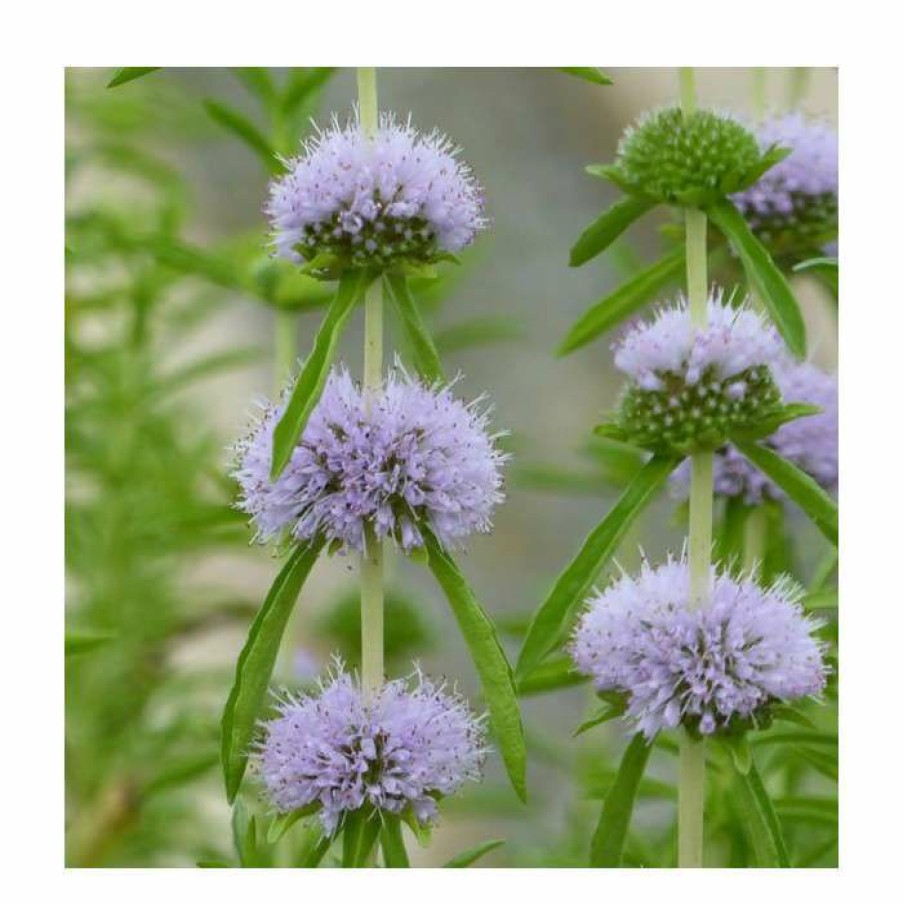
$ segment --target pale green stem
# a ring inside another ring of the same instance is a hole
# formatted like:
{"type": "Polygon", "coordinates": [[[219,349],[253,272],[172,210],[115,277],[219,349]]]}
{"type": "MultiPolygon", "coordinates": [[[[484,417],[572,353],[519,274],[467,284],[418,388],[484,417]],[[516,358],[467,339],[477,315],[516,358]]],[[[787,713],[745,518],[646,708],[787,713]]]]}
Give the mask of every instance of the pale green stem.
{"type": "Polygon", "coordinates": [[[278,395],[284,387],[286,382],[293,374],[297,361],[297,340],[298,318],[297,312],[284,309],[277,309],[275,315],[274,356],[274,376],[275,390],[278,395]]]}
{"type": "Polygon", "coordinates": [[[764,67],[756,67],[752,69],[752,108],[755,119],[760,120],[764,118],[767,111],[768,105],[767,95],[768,91],[768,69],[764,67]]]}
{"type": "MultiPolygon", "coordinates": [[[[360,561],[361,622],[361,681],[365,692],[372,693],[381,687],[384,676],[384,575],[382,542],[377,539],[372,525],[365,528],[364,549],[360,561]]],[[[365,409],[369,410],[374,398],[381,390],[383,378],[383,301],[381,280],[377,280],[366,293],[365,304],[363,388],[365,409]]],[[[371,138],[378,129],[378,108],[376,71],[372,68],[359,68],[357,72],[359,112],[362,130],[371,138]]]]}
{"type": "Polygon", "coordinates": [[[750,573],[756,564],[761,562],[764,555],[766,543],[767,521],[764,507],[759,505],[750,510],[744,529],[743,552],[743,567],[745,572],[750,573]]]}
{"type": "MultiPolygon", "coordinates": [[[[710,595],[710,577],[713,507],[713,453],[697,452],[691,456],[691,477],[688,551],[690,579],[690,605],[694,608],[707,606],[710,595]]],[[[681,738],[678,810],[678,863],[680,867],[697,868],[702,866],[705,782],[705,744],[684,731],[681,738]]],[[[707,321],[708,278],[707,265],[706,216],[702,211],[688,208],[685,215],[688,304],[691,320],[696,328],[705,328],[707,321]]],[[[688,115],[696,110],[694,77],[691,69],[682,69],[680,75],[682,109],[688,115]]]]}
{"type": "Polygon", "coordinates": [[[682,868],[701,868],[703,863],[703,836],[705,785],[705,741],[694,739],[688,732],[683,731],[680,736],[678,821],[678,865],[682,868]]]}
{"type": "Polygon", "coordinates": [[[811,70],[807,67],[794,67],[790,69],[787,88],[787,106],[790,111],[796,110],[800,108],[807,94],[810,80],[811,70]]]}

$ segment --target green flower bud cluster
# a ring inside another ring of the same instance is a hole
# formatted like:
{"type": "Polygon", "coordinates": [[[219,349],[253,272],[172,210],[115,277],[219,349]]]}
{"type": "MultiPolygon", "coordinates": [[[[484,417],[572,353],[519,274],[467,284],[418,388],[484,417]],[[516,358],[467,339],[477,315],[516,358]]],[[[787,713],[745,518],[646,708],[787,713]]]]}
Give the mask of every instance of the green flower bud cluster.
{"type": "Polygon", "coordinates": [[[635,383],[628,386],[622,398],[615,425],[626,441],[654,451],[687,455],[700,451],[714,451],[726,443],[732,432],[755,430],[758,425],[781,409],[781,394],[767,366],[758,366],[726,379],[718,379],[709,368],[696,383],[689,384],[677,374],[662,374],[664,386],[661,390],[647,390],[635,383]]]}
{"type": "Polygon", "coordinates": [[[624,134],[619,145],[614,166],[609,168],[609,176],[629,192],[644,195],[664,203],[695,207],[703,207],[755,183],[763,173],[781,158],[784,152],[774,148],[762,153],[755,135],[727,115],[701,110],[688,115],[679,108],[670,108],[649,114],[624,134]]]}

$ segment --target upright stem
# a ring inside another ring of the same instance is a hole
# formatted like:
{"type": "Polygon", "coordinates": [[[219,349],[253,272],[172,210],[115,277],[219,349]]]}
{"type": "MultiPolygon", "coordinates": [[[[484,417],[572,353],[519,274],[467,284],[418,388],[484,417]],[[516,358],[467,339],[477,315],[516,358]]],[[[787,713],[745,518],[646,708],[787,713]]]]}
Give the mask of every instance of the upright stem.
{"type": "MultiPolygon", "coordinates": [[[[710,595],[710,578],[713,506],[713,453],[697,452],[691,457],[691,479],[688,546],[690,581],[690,605],[694,608],[707,606],[710,595]]],[[[679,777],[678,822],[678,863],[680,867],[697,868],[702,866],[705,783],[705,743],[684,731],[681,738],[679,777]]],[[[707,270],[706,216],[702,211],[688,208],[686,214],[687,295],[691,320],[696,328],[704,328],[707,324],[708,279],[707,270]]],[[[686,115],[696,110],[694,78],[691,69],[681,69],[681,104],[686,115]]]]}
{"type": "MultiPolygon", "coordinates": [[[[365,527],[364,546],[360,561],[361,624],[361,680],[365,693],[373,693],[382,685],[384,674],[384,577],[382,541],[378,540],[372,525],[365,527]]],[[[365,299],[365,313],[363,391],[365,410],[369,411],[382,386],[383,348],[383,301],[381,280],[376,280],[367,292],[365,299]]],[[[360,123],[365,135],[373,137],[378,129],[378,107],[376,73],[374,68],[359,68],[357,72],[360,123]]]]}
{"type": "Polygon", "coordinates": [[[278,308],[275,314],[274,359],[274,381],[277,394],[283,387],[286,381],[293,373],[297,358],[297,339],[298,317],[295,311],[278,308]]]}

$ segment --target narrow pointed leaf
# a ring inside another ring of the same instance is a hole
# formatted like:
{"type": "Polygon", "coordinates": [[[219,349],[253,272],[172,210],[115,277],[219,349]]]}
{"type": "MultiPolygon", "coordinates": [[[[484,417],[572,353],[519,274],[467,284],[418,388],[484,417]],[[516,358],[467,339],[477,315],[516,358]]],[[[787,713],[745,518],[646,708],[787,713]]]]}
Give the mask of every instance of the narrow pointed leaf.
{"type": "Polygon", "coordinates": [[[679,277],[684,266],[686,252],[680,247],[634,277],[587,310],[572,327],[557,350],[559,356],[567,354],[583,346],[633,315],[644,305],[655,297],[659,291],[679,277]]]}
{"type": "Polygon", "coordinates": [[[739,451],[767,476],[775,482],[804,512],[830,541],[836,546],[838,542],[838,512],[836,504],[811,476],[767,447],[753,442],[734,442],[739,451]]]}
{"type": "Polygon", "coordinates": [[[503,840],[492,840],[469,849],[457,855],[444,864],[443,868],[463,868],[467,867],[493,850],[502,846],[506,842],[503,840]]]}
{"type": "Polygon", "coordinates": [[[65,657],[68,658],[72,656],[79,655],[91,651],[112,641],[115,637],[111,634],[67,633],[65,637],[65,657]]]}
{"type": "Polygon", "coordinates": [[[317,558],[322,547],[322,541],[295,550],[278,575],[252,625],[246,642],[237,662],[235,678],[222,717],[222,759],[227,797],[231,803],[238,791],[246,768],[249,749],[268,687],[286,625],[299,593],[317,558]]]}
{"type": "Polygon", "coordinates": [[[517,690],[519,696],[530,696],[584,683],[589,679],[575,670],[573,661],[568,657],[563,657],[558,659],[540,662],[533,670],[521,678],[517,679],[517,690]]]}
{"type": "Polygon", "coordinates": [[[368,808],[362,808],[346,814],[344,826],[342,830],[343,838],[342,868],[360,868],[367,867],[370,855],[374,848],[380,831],[381,822],[372,809],[368,808]]]}
{"type": "Polygon", "coordinates": [[[754,764],[753,763],[746,774],[737,773],[741,799],[747,817],[745,823],[759,866],[789,868],[790,862],[779,819],[754,764]]]}
{"type": "Polygon", "coordinates": [[[293,387],[291,396],[281,418],[274,431],[271,479],[275,480],[289,461],[310,415],[320,398],[339,339],[354,307],[374,277],[365,270],[349,270],[342,275],[334,298],[316,336],[313,347],[293,387]]]}
{"type": "Polygon", "coordinates": [[[729,199],[724,198],[705,210],[714,223],[729,240],[739,255],[751,285],[759,294],[777,328],[792,352],[800,358],[806,355],[806,339],[805,326],[800,309],[786,279],[777,267],[766,249],[755,236],[741,214],[729,199]]]}
{"type": "Polygon", "coordinates": [[[424,528],[425,543],[429,556],[429,566],[446,595],[480,677],[494,736],[513,787],[522,800],[526,800],[526,747],[523,727],[511,669],[492,622],[480,605],[454,561],[445,551],[431,532],[424,528]]]}
{"type": "Polygon", "coordinates": [[[614,781],[605,798],[599,822],[592,840],[590,858],[590,863],[592,867],[615,868],[620,866],[628,831],[639,786],[651,752],[652,747],[642,734],[637,734],[627,747],[614,781]]]}
{"type": "Polygon", "coordinates": [[[409,868],[410,864],[404,843],[400,818],[396,815],[384,812],[382,828],[380,834],[380,842],[382,849],[386,868],[409,868]]]}
{"type": "Polygon", "coordinates": [[[123,67],[118,69],[111,80],[107,84],[107,88],[114,88],[135,80],[153,72],[157,71],[162,67],[123,67]]]}
{"type": "Polygon", "coordinates": [[[411,292],[407,277],[398,275],[387,275],[386,281],[402,322],[406,336],[411,346],[415,367],[422,380],[430,385],[444,380],[439,355],[429,331],[420,314],[418,304],[411,292]]]}
{"type": "Polygon", "coordinates": [[[655,200],[630,196],[617,202],[584,230],[571,250],[570,257],[570,266],[577,267],[595,257],[603,251],[623,232],[635,221],[655,206],[655,200]]]}
{"type": "Polygon", "coordinates": [[[591,83],[604,86],[608,86],[613,84],[613,79],[597,67],[559,67],[561,72],[571,75],[591,83]]]}
{"type": "Polygon", "coordinates": [[[586,596],[601,569],[611,558],[629,527],[680,462],[676,458],[655,456],[638,472],[614,506],[598,526],[588,535],[576,556],[558,578],[550,593],[533,617],[518,661],[516,671],[519,679],[525,678],[560,641],[566,629],[569,617],[586,596]]]}
{"type": "Polygon", "coordinates": [[[240,113],[214,100],[205,100],[204,107],[210,117],[223,128],[240,139],[252,150],[258,155],[264,164],[271,173],[279,172],[282,167],[276,153],[265,136],[253,123],[240,113]]]}
{"type": "Polygon", "coordinates": [[[591,729],[623,715],[627,707],[626,700],[622,702],[605,706],[601,711],[591,718],[583,722],[574,732],[573,736],[577,737],[591,729]]]}

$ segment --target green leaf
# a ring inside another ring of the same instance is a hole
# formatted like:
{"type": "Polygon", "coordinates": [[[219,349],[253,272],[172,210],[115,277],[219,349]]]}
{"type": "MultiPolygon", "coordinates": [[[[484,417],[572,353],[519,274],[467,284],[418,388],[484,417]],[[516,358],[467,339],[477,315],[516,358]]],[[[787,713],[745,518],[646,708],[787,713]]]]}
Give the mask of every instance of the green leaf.
{"type": "Polygon", "coordinates": [[[277,91],[275,83],[268,69],[264,67],[234,67],[232,72],[249,90],[253,95],[262,101],[266,106],[270,106],[276,98],[277,91]]]}
{"type": "Polygon", "coordinates": [[[581,724],[575,731],[573,736],[577,737],[593,728],[623,715],[626,710],[627,706],[626,700],[615,703],[606,705],[595,715],[581,724]]]}
{"type": "Polygon", "coordinates": [[[630,196],[617,202],[584,230],[571,250],[570,257],[570,266],[577,267],[594,258],[608,247],[631,224],[655,206],[655,200],[630,196]]]}
{"type": "Polygon", "coordinates": [[[373,809],[369,807],[365,807],[346,814],[342,831],[343,839],[342,868],[360,868],[367,867],[369,858],[374,848],[380,831],[381,823],[373,809]]]}
{"type": "Polygon", "coordinates": [[[720,522],[716,536],[715,557],[718,562],[734,567],[741,567],[743,563],[745,541],[746,525],[753,511],[753,507],[745,503],[742,497],[731,496],[725,500],[723,515],[720,522]]]}
{"type": "Polygon", "coordinates": [[[520,798],[526,801],[526,748],[523,725],[517,699],[512,672],[492,622],[480,605],[457,566],[428,528],[422,529],[429,558],[429,566],[446,595],[480,677],[494,736],[513,787],[520,798]]]}
{"type": "Polygon", "coordinates": [[[707,208],[706,212],[715,224],[730,241],[739,255],[750,283],[760,296],[776,326],[792,352],[800,358],[806,355],[806,338],[804,321],[798,305],[786,279],[777,267],[766,249],[755,236],[740,213],[730,200],[724,198],[707,208]]]}
{"type": "Polygon", "coordinates": [[[793,272],[804,272],[812,270],[816,270],[834,273],[838,270],[839,266],[838,258],[830,257],[816,257],[800,262],[793,267],[793,272]]]}
{"type": "Polygon", "coordinates": [[[227,797],[230,803],[238,792],[247,763],[249,749],[286,625],[300,591],[318,556],[323,544],[321,539],[306,546],[297,548],[280,571],[251,627],[247,640],[238,658],[235,677],[222,717],[222,759],[227,797]]]}
{"type": "Polygon", "coordinates": [[[819,590],[819,591],[807,593],[801,600],[802,605],[807,611],[836,610],[838,606],[839,599],[837,590],[819,590]]]}
{"type": "Polygon", "coordinates": [[[267,831],[267,842],[271,845],[276,844],[295,824],[320,810],[320,805],[317,801],[286,814],[274,817],[267,831]]]}
{"type": "Polygon", "coordinates": [[[604,801],[599,822],[591,842],[590,866],[615,868],[620,866],[626,839],[639,785],[647,764],[652,747],[642,734],[637,734],[628,745],[613,783],[604,801]]]}
{"type": "Polygon", "coordinates": [[[771,867],[790,868],[790,862],[780,823],[770,799],[765,789],[755,765],[753,763],[746,774],[738,773],[738,783],[741,798],[747,817],[744,823],[760,867],[771,867]]]}
{"type": "Polygon", "coordinates": [[[65,636],[65,657],[68,658],[91,651],[112,641],[115,637],[111,634],[91,633],[67,633],[65,636]]]}
{"type": "Polygon", "coordinates": [[[805,403],[792,403],[781,405],[768,412],[743,429],[731,431],[728,438],[744,441],[753,441],[765,438],[771,435],[784,425],[798,419],[819,414],[823,409],[816,405],[805,403]]]}
{"type": "Polygon", "coordinates": [[[410,865],[403,838],[400,818],[396,815],[389,813],[383,813],[383,823],[380,835],[380,841],[383,853],[386,868],[409,868],[410,865]]]}
{"type": "Polygon", "coordinates": [[[517,680],[517,687],[518,695],[523,696],[535,695],[546,692],[580,684],[585,682],[589,679],[575,670],[573,662],[569,657],[541,662],[525,676],[517,680]]]}
{"type": "Polygon", "coordinates": [[[204,774],[217,765],[219,758],[215,753],[200,753],[172,762],[167,763],[166,767],[151,779],[143,788],[143,798],[146,799],[159,792],[170,790],[188,783],[204,774]]]}
{"type": "Polygon", "coordinates": [[[199,860],[195,863],[197,868],[231,868],[232,866],[227,862],[219,860],[199,860]]]}
{"type": "Polygon", "coordinates": [[[558,348],[556,354],[563,356],[585,345],[604,332],[612,328],[634,314],[644,305],[655,297],[658,292],[678,277],[682,271],[685,261],[685,251],[681,246],[638,274],[587,310],[571,328],[558,348]]]}
{"type": "Polygon", "coordinates": [[[292,113],[312,97],[333,75],[336,71],[336,67],[312,67],[304,69],[293,69],[289,77],[285,93],[282,102],[283,112],[292,113]]]}
{"type": "Polygon", "coordinates": [[[214,100],[205,100],[203,105],[209,116],[218,124],[241,140],[260,157],[269,172],[274,173],[281,172],[282,166],[276,153],[265,136],[253,123],[240,113],[214,100]]]}
{"type": "Polygon", "coordinates": [[[655,456],[647,462],[625,489],[618,501],[602,521],[588,536],[575,557],[558,578],[548,596],[534,615],[517,663],[516,672],[520,680],[530,673],[558,643],[564,634],[569,616],[585,598],[600,570],[611,558],[629,527],[676,467],[680,460],[672,457],[655,456]]]}
{"type": "Polygon", "coordinates": [[[135,80],[158,70],[163,67],[123,67],[118,69],[111,80],[107,83],[107,88],[114,88],[135,80]]]}
{"type": "Polygon", "coordinates": [[[838,541],[838,513],[836,504],[811,476],[770,449],[760,444],[750,442],[734,441],[738,450],[766,475],[776,483],[804,512],[830,541],[837,547],[838,541]]]}
{"type": "Polygon", "coordinates": [[[752,766],[752,755],[749,743],[745,734],[726,734],[720,737],[720,741],[729,754],[735,769],[742,776],[747,776],[752,766]]]}
{"type": "Polygon", "coordinates": [[[432,338],[421,316],[418,304],[411,292],[407,277],[389,274],[385,279],[390,295],[394,301],[403,325],[406,336],[411,345],[415,367],[422,380],[430,385],[444,381],[440,359],[432,338]]]}
{"type": "Polygon", "coordinates": [[[275,480],[289,461],[310,415],[320,398],[339,339],[355,305],[375,276],[367,271],[357,269],[344,272],[338,284],[338,289],[316,336],[313,348],[293,386],[291,396],[282,416],[274,431],[271,479],[275,480]]]}
{"type": "Polygon", "coordinates": [[[800,725],[814,731],[817,727],[807,716],[787,705],[778,704],[771,707],[771,713],[774,719],[778,721],[784,721],[800,725]]]}
{"type": "Polygon", "coordinates": [[[559,67],[560,71],[591,83],[604,86],[608,86],[613,84],[613,79],[597,67],[559,67]]]}
{"type": "Polygon", "coordinates": [[[492,840],[471,848],[457,855],[444,864],[443,868],[463,868],[467,867],[490,852],[500,847],[505,844],[505,840],[492,840]]]}

